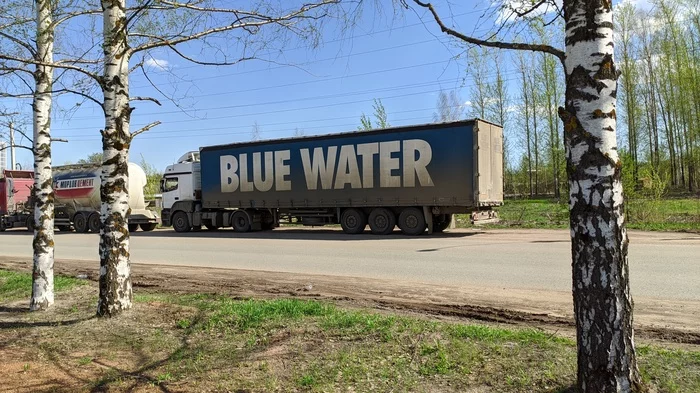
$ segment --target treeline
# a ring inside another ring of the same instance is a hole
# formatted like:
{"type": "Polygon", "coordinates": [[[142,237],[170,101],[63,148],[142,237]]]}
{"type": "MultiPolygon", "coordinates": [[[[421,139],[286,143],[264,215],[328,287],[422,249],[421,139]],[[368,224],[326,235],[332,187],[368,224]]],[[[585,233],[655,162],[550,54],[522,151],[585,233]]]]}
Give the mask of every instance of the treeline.
{"type": "MultiPolygon", "coordinates": [[[[616,7],[616,62],[620,73],[617,110],[618,126],[618,144],[623,160],[623,180],[627,196],[687,192],[696,192],[700,186],[700,145],[700,3],[696,0],[656,0],[650,9],[641,9],[626,1],[616,7]]],[[[559,197],[567,192],[566,169],[562,123],[558,116],[558,107],[564,103],[564,79],[562,67],[558,60],[546,54],[518,53],[507,62],[502,53],[484,49],[474,49],[468,54],[468,75],[469,96],[467,114],[503,124],[505,132],[504,161],[506,165],[504,184],[506,194],[521,196],[550,196],[559,197]]],[[[548,25],[545,19],[530,22],[527,40],[550,44],[563,42],[562,27],[555,23],[548,25]]],[[[446,105],[438,101],[438,109],[446,105]]]]}

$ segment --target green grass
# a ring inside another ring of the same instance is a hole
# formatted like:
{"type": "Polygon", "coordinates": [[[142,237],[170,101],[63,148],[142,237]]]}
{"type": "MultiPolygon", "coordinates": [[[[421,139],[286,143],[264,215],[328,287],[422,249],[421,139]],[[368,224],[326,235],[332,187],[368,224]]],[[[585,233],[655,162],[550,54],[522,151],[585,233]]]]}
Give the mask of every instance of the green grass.
{"type": "MultiPolygon", "coordinates": [[[[700,232],[700,198],[671,199],[655,200],[629,198],[626,203],[627,228],[654,231],[689,231],[700,232]]],[[[568,228],[569,222],[568,202],[549,199],[528,199],[524,200],[506,200],[503,206],[497,208],[500,219],[500,223],[487,225],[487,227],[500,228],[541,228],[545,229],[560,228],[568,228]]],[[[459,225],[468,225],[469,221],[467,216],[461,215],[457,218],[459,225]]]]}
{"type": "MultiPolygon", "coordinates": [[[[21,327],[0,332],[0,341],[14,342],[12,346],[32,359],[45,358],[71,372],[80,373],[81,379],[73,389],[78,391],[86,386],[101,390],[147,389],[155,385],[164,390],[212,391],[379,392],[483,391],[506,392],[564,392],[576,382],[576,344],[570,339],[532,328],[514,328],[438,321],[399,315],[381,314],[367,310],[344,309],[330,303],[295,299],[258,300],[254,299],[236,299],[215,295],[137,294],[134,308],[123,318],[88,320],[71,325],[44,327],[21,327]],[[106,361],[111,366],[107,372],[98,366],[106,361]]],[[[667,393],[700,391],[700,352],[643,345],[638,347],[639,367],[644,383],[657,392],[667,393]]],[[[81,299],[76,313],[93,314],[94,303],[81,299]]],[[[68,304],[64,311],[66,319],[75,319],[76,311],[68,304]]],[[[28,363],[28,367],[40,368],[42,364],[28,363]]],[[[30,314],[35,319],[45,314],[30,314]]]]}
{"type": "MultiPolygon", "coordinates": [[[[574,383],[576,347],[572,340],[534,329],[509,329],[480,325],[455,324],[353,310],[345,310],[328,303],[292,299],[270,300],[235,300],[211,296],[168,296],[149,299],[189,307],[199,310],[200,318],[174,321],[175,328],[195,332],[202,341],[196,350],[200,360],[187,365],[179,364],[161,372],[169,372],[173,381],[186,380],[192,370],[214,370],[229,364],[233,374],[247,375],[245,381],[233,376],[229,386],[318,392],[345,390],[340,387],[350,387],[358,391],[423,391],[442,383],[463,390],[477,386],[490,386],[494,391],[511,392],[562,392],[574,383]],[[248,355],[264,352],[279,345],[287,346],[287,361],[295,365],[285,373],[266,363],[255,368],[248,355]],[[237,342],[239,348],[234,351],[230,345],[237,342]]],[[[645,382],[656,387],[661,392],[700,391],[700,354],[696,352],[674,351],[653,347],[643,347],[640,351],[640,366],[645,382]]],[[[183,360],[192,357],[183,353],[183,360]]]]}
{"type": "MultiPolygon", "coordinates": [[[[0,270],[0,302],[31,297],[32,285],[32,279],[30,274],[0,270]]],[[[57,292],[65,291],[80,285],[85,285],[87,281],[71,277],[61,276],[54,276],[54,290],[57,292]]]]}

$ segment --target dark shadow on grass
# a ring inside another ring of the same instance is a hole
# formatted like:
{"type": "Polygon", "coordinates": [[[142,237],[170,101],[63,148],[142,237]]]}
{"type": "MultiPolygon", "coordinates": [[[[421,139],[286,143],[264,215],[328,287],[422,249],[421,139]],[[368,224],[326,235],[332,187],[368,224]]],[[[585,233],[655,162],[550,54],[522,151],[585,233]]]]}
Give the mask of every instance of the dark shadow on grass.
{"type": "Polygon", "coordinates": [[[0,306],[0,313],[20,313],[29,312],[29,308],[27,307],[14,307],[0,306]]]}
{"type": "Polygon", "coordinates": [[[27,322],[0,322],[0,330],[9,329],[25,328],[42,327],[56,327],[60,326],[73,325],[78,323],[96,318],[94,315],[90,317],[68,320],[49,321],[27,322]]]}
{"type": "Polygon", "coordinates": [[[560,386],[547,391],[549,393],[578,393],[579,391],[575,385],[571,385],[569,386],[560,386]]]}
{"type": "MultiPolygon", "coordinates": [[[[200,311],[180,339],[180,346],[166,357],[157,361],[149,361],[148,354],[139,349],[134,351],[139,359],[139,363],[144,365],[136,370],[131,371],[108,365],[99,361],[92,361],[107,370],[108,375],[95,382],[78,377],[67,368],[56,362],[56,366],[63,370],[69,376],[86,384],[93,385],[90,393],[106,392],[111,390],[110,385],[115,382],[128,380],[133,382],[125,391],[128,392],[133,392],[146,385],[157,387],[161,392],[168,393],[172,391],[167,387],[168,381],[163,381],[145,374],[148,372],[178,361],[184,358],[193,350],[189,343],[190,336],[198,329],[204,314],[200,311]]],[[[125,336],[123,340],[129,340],[125,336]]]]}

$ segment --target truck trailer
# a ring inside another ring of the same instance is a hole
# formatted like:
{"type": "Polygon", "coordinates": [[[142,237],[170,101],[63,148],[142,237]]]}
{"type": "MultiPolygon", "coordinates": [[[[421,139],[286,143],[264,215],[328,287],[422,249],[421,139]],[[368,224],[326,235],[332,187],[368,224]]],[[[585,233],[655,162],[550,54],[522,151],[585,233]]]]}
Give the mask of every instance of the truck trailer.
{"type": "MultiPolygon", "coordinates": [[[[79,164],[75,165],[58,166],[53,168],[53,175],[55,198],[55,227],[62,231],[68,231],[72,229],[79,233],[93,232],[99,234],[101,201],[100,190],[102,169],[100,164],[79,164]]],[[[155,229],[158,223],[158,215],[154,212],[147,209],[144,196],[144,188],[147,181],[146,174],[140,166],[130,162],[128,166],[129,182],[128,181],[130,215],[128,219],[129,232],[134,232],[140,228],[145,231],[151,231],[155,229]]]]}
{"type": "Polygon", "coordinates": [[[30,200],[34,181],[34,171],[8,170],[3,170],[0,177],[0,231],[17,227],[29,227],[33,229],[33,212],[30,200]]]}
{"type": "Polygon", "coordinates": [[[300,223],[306,226],[340,224],[344,232],[351,234],[363,233],[368,225],[373,234],[386,235],[393,232],[397,225],[404,234],[417,235],[443,231],[449,226],[453,213],[470,213],[473,220],[494,220],[498,217],[492,208],[503,204],[503,134],[500,126],[481,120],[474,120],[412,126],[304,137],[201,147],[182,156],[177,163],[167,167],[161,181],[163,204],[161,218],[163,226],[172,226],[178,232],[186,232],[204,227],[210,230],[226,227],[242,232],[274,229],[283,221],[300,223]]]}

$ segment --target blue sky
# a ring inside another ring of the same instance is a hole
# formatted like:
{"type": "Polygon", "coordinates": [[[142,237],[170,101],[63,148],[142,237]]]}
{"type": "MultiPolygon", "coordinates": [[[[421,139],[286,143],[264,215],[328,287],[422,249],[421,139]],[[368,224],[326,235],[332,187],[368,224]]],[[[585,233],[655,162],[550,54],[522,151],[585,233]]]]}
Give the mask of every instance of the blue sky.
{"type": "MultiPolygon", "coordinates": [[[[192,64],[164,51],[154,52],[150,76],[162,89],[186,97],[179,101],[180,108],[157,93],[138,72],[131,75],[131,96],[150,96],[160,99],[164,106],[136,101],[132,119],[132,131],[159,119],[162,124],[135,139],[131,148],[131,160],[138,163],[143,158],[161,171],[186,152],[208,145],[250,140],[253,123],[259,124],[262,140],[292,136],[297,128],[309,135],[356,130],[362,113],[371,114],[373,98],[381,98],[392,125],[405,125],[431,122],[439,90],[458,90],[463,101],[468,101],[471,83],[467,77],[465,60],[455,58],[462,50],[455,42],[438,31],[430,18],[423,13],[425,24],[411,10],[398,17],[364,18],[354,30],[352,38],[329,34],[320,48],[310,51],[293,42],[274,60],[299,66],[281,66],[260,61],[252,61],[225,67],[206,67],[192,64]],[[172,74],[164,72],[159,67],[169,70],[172,74]],[[173,75],[181,80],[175,83],[173,75]]],[[[54,143],[53,160],[56,165],[75,161],[101,149],[99,131],[104,123],[101,113],[94,105],[87,103],[68,118],[56,111],[51,130],[55,137],[68,139],[70,143],[54,143]]],[[[494,23],[479,19],[489,5],[489,1],[467,1],[461,6],[452,8],[455,23],[465,32],[484,35],[494,23]]],[[[31,164],[31,155],[19,149],[17,162],[31,164]]],[[[506,78],[513,81],[517,78],[510,61],[506,61],[506,78]]],[[[65,107],[72,105],[72,99],[66,98],[58,102],[65,107]]],[[[443,18],[448,18],[447,8],[442,8],[443,18]]]]}

